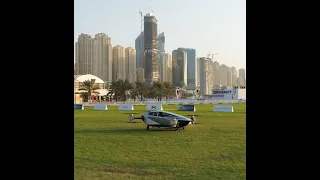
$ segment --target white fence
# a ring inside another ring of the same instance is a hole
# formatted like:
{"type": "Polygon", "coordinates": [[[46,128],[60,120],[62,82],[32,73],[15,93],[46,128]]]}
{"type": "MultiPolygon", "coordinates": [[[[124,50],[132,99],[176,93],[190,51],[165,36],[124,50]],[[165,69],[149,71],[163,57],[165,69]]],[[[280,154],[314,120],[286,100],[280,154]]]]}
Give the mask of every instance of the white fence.
{"type": "Polygon", "coordinates": [[[170,99],[166,100],[158,101],[155,99],[150,99],[143,101],[135,100],[137,101],[130,100],[123,102],[125,101],[120,101],[114,102],[116,101],[110,102],[97,102],[99,101],[88,103],[89,102],[84,102],[83,105],[86,106],[94,106],[94,104],[106,104],[110,105],[127,104],[141,105],[150,104],[221,104],[240,103],[244,103],[247,101],[243,100],[212,100],[208,99],[204,100],[184,99],[170,99]]]}

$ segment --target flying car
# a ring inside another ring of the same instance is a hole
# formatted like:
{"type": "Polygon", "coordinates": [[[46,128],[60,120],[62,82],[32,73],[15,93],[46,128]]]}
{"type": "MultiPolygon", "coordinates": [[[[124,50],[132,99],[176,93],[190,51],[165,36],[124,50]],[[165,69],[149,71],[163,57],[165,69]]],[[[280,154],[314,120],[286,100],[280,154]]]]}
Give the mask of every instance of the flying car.
{"type": "Polygon", "coordinates": [[[135,119],[142,119],[142,121],[147,125],[147,129],[148,131],[150,127],[159,127],[157,128],[163,127],[172,128],[176,130],[180,129],[184,129],[184,127],[191,123],[193,124],[195,120],[194,116],[192,116],[189,118],[180,115],[165,111],[150,111],[150,112],[143,114],[138,118],[133,117],[133,115],[129,115],[129,121],[131,122],[135,119]]]}

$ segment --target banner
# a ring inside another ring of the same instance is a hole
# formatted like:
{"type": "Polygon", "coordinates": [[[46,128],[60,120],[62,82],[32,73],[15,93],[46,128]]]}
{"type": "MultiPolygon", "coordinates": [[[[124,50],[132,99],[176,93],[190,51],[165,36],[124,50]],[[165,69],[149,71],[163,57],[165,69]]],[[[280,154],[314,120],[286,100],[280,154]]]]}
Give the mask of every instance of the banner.
{"type": "Polygon", "coordinates": [[[84,110],[84,106],[81,104],[74,104],[74,109],[77,109],[84,110]]]}
{"type": "Polygon", "coordinates": [[[178,107],[178,111],[196,111],[195,105],[185,105],[179,104],[178,107]]]}

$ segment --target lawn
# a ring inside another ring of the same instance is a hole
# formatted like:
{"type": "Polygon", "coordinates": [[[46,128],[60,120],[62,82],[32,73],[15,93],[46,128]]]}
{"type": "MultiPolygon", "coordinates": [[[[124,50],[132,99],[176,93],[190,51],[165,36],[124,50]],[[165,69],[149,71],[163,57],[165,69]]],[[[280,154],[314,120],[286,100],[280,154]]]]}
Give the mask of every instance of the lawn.
{"type": "Polygon", "coordinates": [[[146,130],[146,125],[140,120],[134,120],[138,123],[128,123],[128,114],[131,113],[137,116],[145,112],[145,106],[134,106],[135,111],[118,111],[116,106],[109,106],[109,111],[96,111],[89,107],[85,107],[85,110],[74,110],[74,172],[75,180],[122,180],[124,179],[137,180],[141,179],[146,180],[176,180],[246,180],[246,113],[245,104],[234,104],[234,113],[222,113],[212,112],[213,104],[196,105],[196,112],[177,111],[177,105],[167,105],[163,106],[164,110],[184,115],[196,115],[196,120],[199,124],[189,125],[183,130],[176,131],[154,128],[149,131],[146,130]]]}

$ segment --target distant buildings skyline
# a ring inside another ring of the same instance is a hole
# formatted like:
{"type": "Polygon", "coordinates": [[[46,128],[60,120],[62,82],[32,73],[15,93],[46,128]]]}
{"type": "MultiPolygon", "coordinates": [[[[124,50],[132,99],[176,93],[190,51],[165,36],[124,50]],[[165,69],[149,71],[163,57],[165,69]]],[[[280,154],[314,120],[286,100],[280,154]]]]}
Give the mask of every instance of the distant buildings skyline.
{"type": "Polygon", "coordinates": [[[149,87],[153,81],[168,81],[177,87],[183,87],[187,89],[194,89],[200,85],[200,92],[203,94],[210,93],[212,89],[221,86],[231,87],[234,86],[246,86],[245,69],[241,68],[237,71],[237,67],[229,67],[224,64],[220,64],[208,57],[197,57],[196,49],[191,48],[179,47],[171,52],[165,52],[166,40],[164,32],[158,34],[157,25],[157,19],[151,13],[147,13],[144,17],[144,29],[135,40],[135,48],[131,47],[125,47],[121,45],[112,46],[111,39],[106,33],[96,33],[93,39],[91,35],[81,33],[75,45],[76,51],[75,74],[91,74],[96,76],[109,83],[114,80],[126,79],[131,83],[137,81],[145,81],[149,87]]]}

